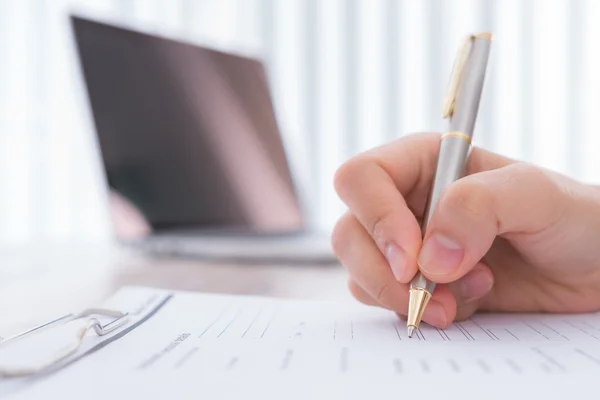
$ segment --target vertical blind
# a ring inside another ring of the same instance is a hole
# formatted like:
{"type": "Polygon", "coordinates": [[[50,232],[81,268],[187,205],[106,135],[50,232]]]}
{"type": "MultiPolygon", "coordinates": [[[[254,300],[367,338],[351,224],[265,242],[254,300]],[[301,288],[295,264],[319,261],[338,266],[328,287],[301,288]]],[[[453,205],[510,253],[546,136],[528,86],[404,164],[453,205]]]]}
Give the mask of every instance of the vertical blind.
{"type": "Polygon", "coordinates": [[[0,242],[72,238],[110,238],[110,228],[103,177],[91,119],[67,19],[70,10],[103,20],[228,51],[261,57],[266,63],[286,148],[312,227],[329,230],[344,208],[333,191],[332,180],[336,168],[353,154],[398,138],[408,132],[442,130],[441,103],[456,50],[465,34],[489,29],[496,37],[476,135],[476,145],[562,172],[586,181],[600,181],[599,139],[595,106],[600,88],[600,2],[593,0],[232,0],[0,0],[0,242]]]}

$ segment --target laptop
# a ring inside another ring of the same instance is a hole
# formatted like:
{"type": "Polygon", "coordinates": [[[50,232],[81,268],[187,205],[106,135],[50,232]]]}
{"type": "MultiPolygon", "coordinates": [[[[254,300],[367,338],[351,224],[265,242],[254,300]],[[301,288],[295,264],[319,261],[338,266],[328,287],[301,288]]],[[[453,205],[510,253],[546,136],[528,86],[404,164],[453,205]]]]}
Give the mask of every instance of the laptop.
{"type": "Polygon", "coordinates": [[[70,16],[77,50],[92,113],[110,198],[110,212],[117,241],[157,254],[252,261],[335,262],[328,235],[309,232],[279,131],[264,65],[258,60],[107,24],[78,16],[70,16]]]}

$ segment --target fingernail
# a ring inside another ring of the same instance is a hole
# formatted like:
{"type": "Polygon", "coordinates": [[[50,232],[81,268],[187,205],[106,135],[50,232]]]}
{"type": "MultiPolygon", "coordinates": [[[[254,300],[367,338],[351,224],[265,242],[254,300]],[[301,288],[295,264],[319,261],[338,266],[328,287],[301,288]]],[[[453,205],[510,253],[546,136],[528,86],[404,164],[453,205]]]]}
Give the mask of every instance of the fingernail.
{"type": "Polygon", "coordinates": [[[447,326],[447,320],[446,313],[442,305],[436,301],[430,301],[425,310],[423,316],[423,320],[429,324],[434,326],[443,327],[447,326]]]}
{"type": "Polygon", "coordinates": [[[401,281],[404,277],[406,270],[407,266],[407,262],[406,253],[398,246],[394,244],[389,244],[386,249],[386,256],[391,268],[392,272],[394,276],[397,281],[401,281]]]}
{"type": "Polygon", "coordinates": [[[432,275],[444,275],[449,273],[458,268],[463,258],[464,250],[460,244],[448,237],[440,234],[432,234],[425,243],[422,248],[418,258],[420,268],[432,275]]]}
{"type": "Polygon", "coordinates": [[[482,270],[473,270],[463,278],[460,281],[459,286],[460,294],[464,302],[469,302],[483,297],[489,292],[493,285],[493,278],[489,272],[482,270]]]}

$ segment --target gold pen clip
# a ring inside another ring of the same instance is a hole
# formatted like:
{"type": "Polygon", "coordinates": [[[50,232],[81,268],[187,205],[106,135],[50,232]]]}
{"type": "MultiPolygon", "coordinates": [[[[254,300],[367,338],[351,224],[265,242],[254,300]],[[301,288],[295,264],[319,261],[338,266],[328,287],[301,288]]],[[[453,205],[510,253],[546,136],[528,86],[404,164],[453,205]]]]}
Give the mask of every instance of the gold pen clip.
{"type": "Polygon", "coordinates": [[[454,64],[448,87],[448,90],[444,101],[442,117],[444,118],[451,118],[454,112],[455,103],[460,82],[465,65],[473,43],[476,38],[484,38],[490,40],[492,39],[492,34],[485,32],[475,35],[470,35],[464,40],[463,44],[459,50],[457,57],[454,64]]]}

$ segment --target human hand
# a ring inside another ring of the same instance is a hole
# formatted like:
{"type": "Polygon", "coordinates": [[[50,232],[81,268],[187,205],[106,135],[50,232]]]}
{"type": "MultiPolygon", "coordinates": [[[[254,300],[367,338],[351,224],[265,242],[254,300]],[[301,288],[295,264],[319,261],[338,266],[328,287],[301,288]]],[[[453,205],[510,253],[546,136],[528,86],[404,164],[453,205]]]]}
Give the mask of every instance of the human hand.
{"type": "Polygon", "coordinates": [[[342,165],[335,176],[335,189],[350,210],[336,224],[332,237],[333,250],[350,274],[349,288],[360,302],[384,307],[406,316],[408,304],[409,283],[419,268],[424,275],[438,284],[423,317],[425,322],[438,327],[447,327],[453,320],[467,318],[477,310],[523,312],[584,312],[600,310],[600,189],[583,184],[556,173],[476,148],[471,152],[465,177],[448,187],[438,202],[423,240],[420,225],[437,160],[440,134],[418,134],[404,137],[394,142],[359,155],[342,165]]]}

